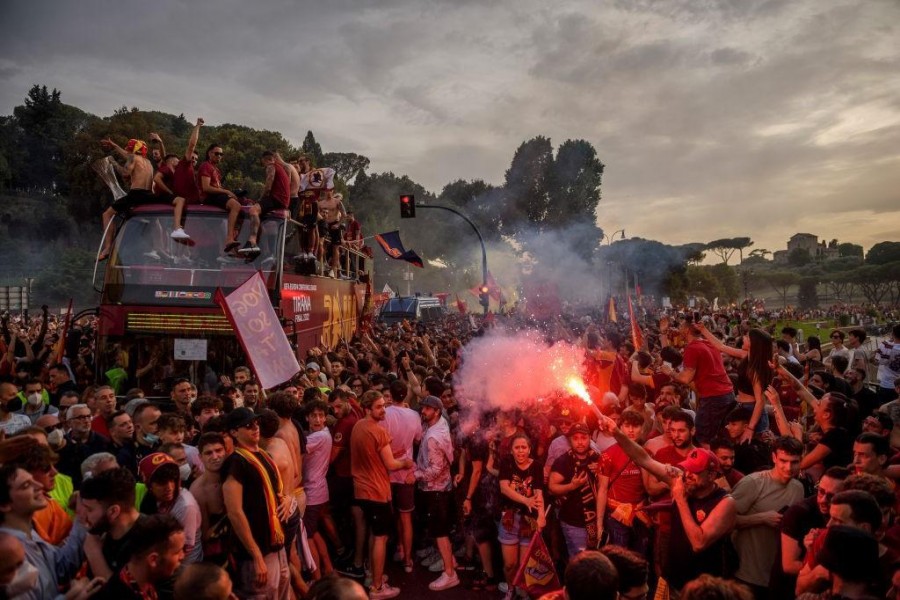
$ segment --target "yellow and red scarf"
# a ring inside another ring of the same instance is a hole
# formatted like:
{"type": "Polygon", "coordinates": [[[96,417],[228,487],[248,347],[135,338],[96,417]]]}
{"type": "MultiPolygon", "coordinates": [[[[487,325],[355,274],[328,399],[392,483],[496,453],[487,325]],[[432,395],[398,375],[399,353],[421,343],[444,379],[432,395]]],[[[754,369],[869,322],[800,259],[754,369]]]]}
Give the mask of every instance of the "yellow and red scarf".
{"type": "Polygon", "coordinates": [[[277,467],[265,452],[261,451],[258,456],[245,448],[236,447],[235,452],[245,459],[257,472],[263,481],[263,488],[269,519],[270,544],[275,545],[283,544],[285,538],[283,529],[277,516],[278,498],[283,493],[283,483],[277,467]],[[270,472],[262,463],[260,456],[268,465],[275,476],[275,481],[271,479],[270,472]]]}

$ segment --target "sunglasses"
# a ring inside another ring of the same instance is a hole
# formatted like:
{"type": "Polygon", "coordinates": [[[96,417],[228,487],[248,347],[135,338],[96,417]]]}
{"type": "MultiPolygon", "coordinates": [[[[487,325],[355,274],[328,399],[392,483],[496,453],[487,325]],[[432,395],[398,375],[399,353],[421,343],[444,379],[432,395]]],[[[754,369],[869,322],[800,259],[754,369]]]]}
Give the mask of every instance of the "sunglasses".
{"type": "Polygon", "coordinates": [[[225,154],[222,152],[214,152],[213,154],[216,156],[222,156],[225,154]]]}

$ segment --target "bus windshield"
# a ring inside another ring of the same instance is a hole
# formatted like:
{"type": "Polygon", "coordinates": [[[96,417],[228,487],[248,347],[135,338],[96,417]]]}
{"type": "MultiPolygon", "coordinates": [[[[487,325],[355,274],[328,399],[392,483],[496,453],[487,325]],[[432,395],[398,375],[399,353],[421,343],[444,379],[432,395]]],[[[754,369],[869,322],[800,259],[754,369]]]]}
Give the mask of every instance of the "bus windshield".
{"type": "MultiPolygon", "coordinates": [[[[275,218],[263,220],[258,243],[262,253],[250,260],[224,254],[223,249],[227,224],[227,213],[213,209],[189,211],[184,229],[192,236],[188,243],[177,242],[168,236],[173,227],[173,215],[170,208],[156,211],[143,208],[136,211],[124,224],[118,236],[107,268],[103,304],[173,305],[182,306],[215,306],[214,293],[217,287],[226,292],[240,285],[256,272],[261,271],[270,289],[274,289],[278,283],[284,248],[284,218],[275,218]]],[[[244,220],[243,229],[249,228],[249,220],[244,220]]]]}

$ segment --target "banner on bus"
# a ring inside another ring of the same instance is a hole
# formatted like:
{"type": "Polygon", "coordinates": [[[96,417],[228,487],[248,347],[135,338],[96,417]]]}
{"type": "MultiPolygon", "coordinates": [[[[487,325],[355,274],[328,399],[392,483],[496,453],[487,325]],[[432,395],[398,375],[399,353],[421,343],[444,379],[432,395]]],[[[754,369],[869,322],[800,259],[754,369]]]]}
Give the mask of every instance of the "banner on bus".
{"type": "Polygon", "coordinates": [[[216,302],[221,306],[236,333],[259,383],[263,389],[270,389],[290,379],[301,370],[298,362],[271,303],[265,283],[260,273],[258,271],[245,282],[226,296],[219,287],[215,295],[216,302]]]}

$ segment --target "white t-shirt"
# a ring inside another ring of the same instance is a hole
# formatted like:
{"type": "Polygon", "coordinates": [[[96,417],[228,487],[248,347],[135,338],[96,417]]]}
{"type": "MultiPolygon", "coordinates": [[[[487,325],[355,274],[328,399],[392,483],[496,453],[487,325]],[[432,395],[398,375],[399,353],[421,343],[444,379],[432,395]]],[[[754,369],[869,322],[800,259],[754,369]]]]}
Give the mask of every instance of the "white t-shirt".
{"type": "Polygon", "coordinates": [[[184,563],[189,564],[203,561],[202,534],[202,516],[198,503],[192,494],[186,489],[182,488],[169,511],[171,515],[175,517],[184,529],[185,541],[185,552],[184,563]]]}
{"type": "Polygon", "coordinates": [[[30,427],[32,424],[30,418],[22,414],[16,413],[9,414],[9,419],[5,421],[0,421],[0,429],[8,436],[12,435],[23,429],[30,427]]]}
{"type": "Polygon", "coordinates": [[[900,343],[895,343],[885,340],[879,346],[876,352],[876,356],[878,360],[878,370],[877,374],[879,387],[893,390],[895,381],[900,375],[900,343]]]}
{"type": "MultiPolygon", "coordinates": [[[[419,414],[411,409],[395,405],[386,407],[385,419],[379,423],[387,431],[391,438],[390,446],[394,458],[398,460],[413,459],[413,443],[421,441],[423,433],[422,421],[419,414]]],[[[406,483],[408,476],[415,470],[411,468],[390,471],[390,483],[406,483]]]]}
{"type": "Polygon", "coordinates": [[[329,493],[326,479],[332,447],[332,436],[327,427],[320,431],[307,433],[307,451],[303,463],[303,479],[308,505],[313,506],[327,503],[329,499],[329,493]]]}

